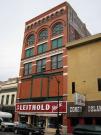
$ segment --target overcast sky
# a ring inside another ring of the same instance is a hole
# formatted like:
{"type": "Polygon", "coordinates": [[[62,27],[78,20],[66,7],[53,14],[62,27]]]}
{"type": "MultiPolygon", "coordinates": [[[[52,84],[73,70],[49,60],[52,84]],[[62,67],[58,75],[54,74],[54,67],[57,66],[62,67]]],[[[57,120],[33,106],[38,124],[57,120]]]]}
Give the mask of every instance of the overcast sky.
{"type": "MultiPolygon", "coordinates": [[[[19,71],[21,54],[23,39],[25,24],[25,22],[46,11],[63,2],[65,1],[63,0],[0,0],[0,81],[4,81],[9,79],[8,78],[16,77],[19,76],[19,71]]],[[[67,2],[72,6],[77,13],[80,18],[86,25],[89,30],[92,34],[101,33],[101,0],[68,0],[67,2]]]]}

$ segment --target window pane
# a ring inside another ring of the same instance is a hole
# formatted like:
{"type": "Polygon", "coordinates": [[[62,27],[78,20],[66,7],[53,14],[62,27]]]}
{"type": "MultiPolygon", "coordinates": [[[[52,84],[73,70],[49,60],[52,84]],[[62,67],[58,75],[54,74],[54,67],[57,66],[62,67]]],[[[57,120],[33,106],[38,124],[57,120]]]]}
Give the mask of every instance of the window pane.
{"type": "Polygon", "coordinates": [[[32,72],[32,63],[29,63],[29,67],[28,71],[29,69],[29,74],[33,73],[32,72]]]}
{"type": "Polygon", "coordinates": [[[7,95],[6,98],[6,105],[8,105],[9,101],[9,95],[7,95]]]}
{"type": "Polygon", "coordinates": [[[37,72],[41,72],[45,71],[46,63],[46,59],[42,59],[42,60],[37,61],[37,72]]]}
{"type": "Polygon", "coordinates": [[[28,45],[33,45],[34,43],[34,35],[30,35],[28,38],[28,45]]]}
{"type": "Polygon", "coordinates": [[[34,55],[33,54],[34,49],[32,47],[31,49],[27,49],[26,52],[26,57],[30,57],[34,55]]]}
{"type": "Polygon", "coordinates": [[[39,41],[44,40],[48,38],[48,31],[49,30],[45,29],[39,33],[39,41]]]}
{"type": "Polygon", "coordinates": [[[44,44],[43,47],[43,52],[46,52],[47,50],[47,44],[44,44]]]}
{"type": "Polygon", "coordinates": [[[47,50],[47,44],[45,43],[46,44],[42,44],[38,46],[38,54],[41,53],[48,51],[47,50]]]}
{"type": "Polygon", "coordinates": [[[52,49],[58,48],[62,46],[62,37],[61,37],[59,38],[58,38],[52,41],[52,49]]]}
{"type": "Polygon", "coordinates": [[[46,65],[46,59],[43,59],[42,62],[42,66],[46,65]]]}
{"type": "Polygon", "coordinates": [[[11,104],[14,104],[14,100],[15,96],[14,93],[11,98],[11,104]]]}
{"type": "Polygon", "coordinates": [[[98,78],[98,91],[101,91],[101,78],[98,78]]]}
{"type": "Polygon", "coordinates": [[[62,45],[62,37],[58,39],[58,47],[61,47],[62,45]]]}
{"type": "Polygon", "coordinates": [[[25,64],[25,69],[24,67],[25,71],[24,69],[24,75],[28,75],[28,64],[25,64]]]}
{"type": "Polygon", "coordinates": [[[38,46],[38,54],[41,53],[42,53],[43,47],[42,49],[42,45],[38,46]]]}
{"type": "Polygon", "coordinates": [[[32,63],[28,63],[24,65],[25,69],[24,67],[24,75],[28,75],[32,73],[32,63]]]}
{"type": "Polygon", "coordinates": [[[57,56],[52,56],[52,69],[56,69],[57,67],[57,56]]]}
{"type": "Polygon", "coordinates": [[[63,66],[62,59],[62,54],[61,54],[59,55],[58,56],[58,68],[61,68],[63,66]]]}
{"type": "Polygon", "coordinates": [[[58,48],[57,47],[57,40],[53,40],[52,43],[52,49],[58,48]]]}
{"type": "Polygon", "coordinates": [[[52,30],[52,34],[53,36],[56,35],[61,34],[63,31],[63,25],[60,23],[58,23],[54,25],[52,30]]]}
{"type": "Polygon", "coordinates": [[[3,106],[4,100],[4,95],[2,95],[1,103],[3,106]]]}
{"type": "Polygon", "coordinates": [[[62,54],[60,54],[58,55],[52,56],[52,69],[60,68],[63,67],[62,58],[62,54]]]}

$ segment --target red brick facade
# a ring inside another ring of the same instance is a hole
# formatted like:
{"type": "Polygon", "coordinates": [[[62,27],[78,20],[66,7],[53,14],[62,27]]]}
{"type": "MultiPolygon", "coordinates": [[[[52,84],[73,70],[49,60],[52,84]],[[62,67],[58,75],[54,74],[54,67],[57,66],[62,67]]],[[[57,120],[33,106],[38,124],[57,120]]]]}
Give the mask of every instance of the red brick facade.
{"type": "MultiPolygon", "coordinates": [[[[67,64],[68,55],[67,51],[65,47],[68,42],[72,40],[76,39],[89,35],[89,32],[87,31],[85,25],[79,20],[78,16],[76,19],[80,21],[77,22],[76,23],[78,27],[78,22],[82,25],[83,29],[82,30],[78,28],[73,26],[73,18],[71,18],[72,14],[76,15],[75,14],[74,10],[70,7],[70,5],[65,2],[61,4],[42,14],[26,22],[25,26],[24,39],[23,43],[21,60],[19,78],[19,84],[17,98],[17,102],[28,102],[29,100],[33,102],[37,100],[38,102],[46,101],[50,100],[51,101],[57,100],[58,92],[58,87],[57,80],[60,80],[59,91],[60,100],[67,100],[67,98],[63,96],[66,95],[68,91],[67,88],[68,82],[67,78],[68,74],[68,62],[67,64]],[[32,57],[26,58],[25,55],[25,51],[29,48],[27,41],[28,37],[30,34],[34,34],[35,40],[33,47],[34,49],[34,54],[32,57]],[[51,57],[57,55],[62,53],[62,68],[52,69],[52,62],[51,57]],[[44,73],[37,74],[37,60],[44,59],[42,58],[46,58],[46,64],[44,73]],[[63,29],[62,33],[54,36],[53,37],[52,32],[53,26],[58,23],[62,23],[63,29]],[[31,62],[32,62],[32,73],[27,76],[24,75],[24,64],[31,62]],[[52,49],[52,41],[55,39],[59,39],[57,38],[62,37],[62,46],[54,49],[52,49]],[[44,40],[40,41],[39,40],[39,34],[43,29],[47,29],[48,33],[48,38],[44,40]],[[39,54],[38,53],[38,46],[42,44],[43,43],[47,43],[48,47],[46,52],[39,54]],[[43,75],[46,74],[46,76],[43,75]]],[[[66,115],[64,115],[63,118],[63,125],[67,124],[66,119],[66,115]]]]}

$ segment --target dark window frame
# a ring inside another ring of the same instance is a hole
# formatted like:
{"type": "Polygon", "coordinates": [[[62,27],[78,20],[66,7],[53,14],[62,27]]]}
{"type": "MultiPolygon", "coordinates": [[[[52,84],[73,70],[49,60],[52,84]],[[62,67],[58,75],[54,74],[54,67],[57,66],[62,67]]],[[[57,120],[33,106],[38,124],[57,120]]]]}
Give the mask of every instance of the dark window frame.
{"type": "Polygon", "coordinates": [[[25,52],[25,57],[28,58],[34,56],[34,48],[28,48],[30,49],[26,49],[25,52]]]}
{"type": "Polygon", "coordinates": [[[11,97],[11,105],[15,104],[14,103],[15,98],[15,94],[12,94],[11,97]]]}
{"type": "Polygon", "coordinates": [[[76,93],[75,92],[75,82],[72,82],[72,94],[76,93]]]}
{"type": "Polygon", "coordinates": [[[38,40],[41,41],[48,39],[48,29],[44,29],[40,31],[38,35],[38,40]]]}
{"type": "Polygon", "coordinates": [[[6,98],[6,105],[10,104],[9,103],[9,99],[10,95],[7,95],[6,98]]]}
{"type": "Polygon", "coordinates": [[[43,43],[43,44],[38,45],[38,54],[39,54],[43,53],[47,51],[48,47],[47,43],[43,43]],[[39,48],[43,49],[41,50],[41,52],[39,48]]]}
{"type": "Polygon", "coordinates": [[[63,67],[63,57],[62,59],[63,54],[57,54],[59,55],[55,55],[51,57],[51,68],[54,69],[58,69],[63,67]],[[60,56],[60,60],[59,58],[60,56]]]}
{"type": "Polygon", "coordinates": [[[63,33],[63,24],[61,22],[57,22],[59,23],[54,24],[52,28],[52,36],[54,36],[59,35],[63,33]]]}
{"type": "Polygon", "coordinates": [[[33,74],[32,73],[32,62],[24,64],[24,74],[25,76],[33,74]]]}
{"type": "Polygon", "coordinates": [[[30,34],[27,39],[27,42],[28,46],[32,46],[35,42],[35,38],[34,34],[30,34]]]}
{"type": "Polygon", "coordinates": [[[98,91],[101,91],[101,78],[99,78],[97,79],[98,85],[98,91]]]}
{"type": "Polygon", "coordinates": [[[52,48],[53,49],[59,48],[63,46],[63,37],[58,37],[60,38],[57,38],[53,40],[52,41],[52,46],[51,44],[52,48]],[[56,45],[54,45],[54,42],[56,42],[56,45]],[[61,46],[60,43],[60,39],[61,41],[61,46]]]}
{"type": "Polygon", "coordinates": [[[5,95],[2,95],[1,101],[1,105],[5,104],[4,103],[4,99],[5,95]]]}
{"type": "Polygon", "coordinates": [[[38,70],[35,72],[39,73],[47,71],[46,70],[46,58],[39,60],[37,60],[36,64],[37,62],[37,64],[36,68],[37,66],[36,70],[38,70]]]}

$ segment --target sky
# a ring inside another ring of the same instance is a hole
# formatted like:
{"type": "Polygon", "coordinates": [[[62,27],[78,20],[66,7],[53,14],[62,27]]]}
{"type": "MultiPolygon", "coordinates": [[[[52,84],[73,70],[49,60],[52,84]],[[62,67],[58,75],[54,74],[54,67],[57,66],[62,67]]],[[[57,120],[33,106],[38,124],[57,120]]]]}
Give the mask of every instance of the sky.
{"type": "Polygon", "coordinates": [[[19,76],[19,72],[21,55],[23,41],[24,35],[25,26],[25,22],[48,10],[61,3],[67,1],[73,8],[76,12],[80,18],[86,25],[89,31],[93,34],[101,33],[101,0],[0,0],[0,81],[4,81],[8,80],[8,78],[18,77],[19,76]]]}

